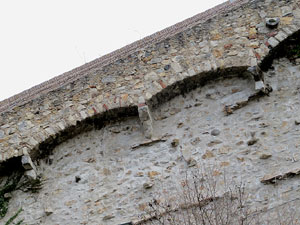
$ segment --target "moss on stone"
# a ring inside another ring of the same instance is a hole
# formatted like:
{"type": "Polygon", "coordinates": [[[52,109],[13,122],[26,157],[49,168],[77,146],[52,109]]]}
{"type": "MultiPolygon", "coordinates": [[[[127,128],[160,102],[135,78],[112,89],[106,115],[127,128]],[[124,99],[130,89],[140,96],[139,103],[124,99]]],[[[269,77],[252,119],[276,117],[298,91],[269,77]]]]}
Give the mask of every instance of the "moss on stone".
{"type": "Polygon", "coordinates": [[[10,198],[5,195],[8,194],[12,192],[17,189],[17,186],[22,176],[22,173],[18,172],[17,172],[15,173],[14,173],[8,177],[5,183],[1,188],[0,186],[0,218],[3,218],[6,214],[8,210],[8,205],[10,198]]]}

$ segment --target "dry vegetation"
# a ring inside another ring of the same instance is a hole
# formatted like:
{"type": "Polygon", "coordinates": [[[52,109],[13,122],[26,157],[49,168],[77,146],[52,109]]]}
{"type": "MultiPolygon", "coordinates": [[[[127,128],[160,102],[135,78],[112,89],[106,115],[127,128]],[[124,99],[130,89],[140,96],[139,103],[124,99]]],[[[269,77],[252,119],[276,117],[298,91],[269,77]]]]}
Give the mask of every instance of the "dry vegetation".
{"type": "Polygon", "coordinates": [[[178,191],[176,198],[164,198],[158,197],[149,202],[145,215],[142,216],[141,221],[137,224],[144,225],[234,225],[253,225],[264,224],[295,225],[300,223],[298,219],[299,214],[287,204],[278,207],[267,211],[261,211],[250,209],[248,196],[246,187],[242,184],[235,184],[227,180],[226,176],[214,176],[214,172],[212,168],[207,168],[188,172],[187,171],[185,179],[181,184],[182,190],[178,191]],[[161,199],[169,199],[167,200],[159,200],[161,199]]]}

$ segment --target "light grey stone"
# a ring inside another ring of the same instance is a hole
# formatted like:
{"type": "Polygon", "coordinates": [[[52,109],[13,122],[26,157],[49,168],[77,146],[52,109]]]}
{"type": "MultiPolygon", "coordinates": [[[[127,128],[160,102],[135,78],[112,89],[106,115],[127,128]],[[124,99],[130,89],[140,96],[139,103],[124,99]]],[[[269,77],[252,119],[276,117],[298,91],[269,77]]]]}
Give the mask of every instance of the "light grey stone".
{"type": "Polygon", "coordinates": [[[283,17],[287,16],[291,16],[293,13],[293,12],[292,8],[288,6],[283,6],[285,7],[281,7],[281,12],[283,17]]]}
{"type": "Polygon", "coordinates": [[[277,40],[273,37],[272,37],[268,39],[268,43],[274,48],[275,47],[279,44],[279,41],[277,40]]]}
{"type": "Polygon", "coordinates": [[[183,69],[180,65],[180,64],[176,62],[172,62],[174,63],[171,63],[171,68],[177,73],[179,73],[183,71],[183,69]]]}
{"type": "Polygon", "coordinates": [[[199,46],[200,48],[204,48],[204,47],[208,46],[208,42],[209,41],[205,40],[201,42],[200,41],[199,46]]]}
{"type": "Polygon", "coordinates": [[[37,179],[37,175],[35,170],[33,169],[25,171],[24,176],[30,181],[35,181],[37,179]]]}
{"type": "Polygon", "coordinates": [[[29,139],[29,144],[32,146],[36,146],[40,143],[32,137],[29,139]]]}
{"type": "Polygon", "coordinates": [[[4,138],[5,134],[4,131],[0,130],[0,139],[4,138]]]}
{"type": "Polygon", "coordinates": [[[282,42],[284,40],[288,37],[288,35],[282,31],[278,31],[280,32],[274,37],[279,41],[282,42]]]}
{"type": "Polygon", "coordinates": [[[145,75],[145,80],[147,81],[151,81],[158,80],[158,75],[153,71],[145,75]]]}
{"type": "Polygon", "coordinates": [[[101,79],[102,83],[106,83],[104,84],[108,83],[112,83],[116,82],[116,78],[111,76],[107,76],[103,78],[102,77],[102,81],[101,79]]]}
{"type": "Polygon", "coordinates": [[[210,71],[212,67],[211,68],[211,63],[208,61],[204,61],[201,67],[202,69],[202,71],[210,71]]]}
{"type": "Polygon", "coordinates": [[[189,76],[193,76],[197,74],[196,73],[194,69],[190,68],[188,71],[189,76]]]}
{"type": "Polygon", "coordinates": [[[211,135],[214,136],[218,136],[221,132],[219,129],[215,129],[211,131],[211,135]]]}
{"type": "Polygon", "coordinates": [[[300,17],[300,9],[298,8],[296,8],[293,12],[294,17],[299,19],[300,17]]]}
{"type": "Polygon", "coordinates": [[[150,62],[150,64],[156,64],[161,62],[163,60],[160,58],[153,58],[150,62]]]}
{"type": "Polygon", "coordinates": [[[52,127],[48,127],[44,130],[50,135],[55,135],[56,133],[52,127]]]}
{"type": "Polygon", "coordinates": [[[287,35],[291,35],[294,33],[287,27],[283,27],[282,29],[287,35]]]}
{"type": "Polygon", "coordinates": [[[264,81],[258,81],[256,82],[255,83],[255,90],[258,91],[264,91],[265,87],[264,83],[262,82],[264,81]]]}
{"type": "Polygon", "coordinates": [[[23,155],[21,159],[22,165],[23,166],[25,170],[35,170],[35,166],[32,161],[30,156],[28,155],[23,155]]]}
{"type": "Polygon", "coordinates": [[[148,106],[144,105],[146,106],[138,107],[138,109],[139,117],[141,122],[143,126],[144,134],[146,138],[151,138],[153,134],[152,119],[152,117],[148,106]]]}

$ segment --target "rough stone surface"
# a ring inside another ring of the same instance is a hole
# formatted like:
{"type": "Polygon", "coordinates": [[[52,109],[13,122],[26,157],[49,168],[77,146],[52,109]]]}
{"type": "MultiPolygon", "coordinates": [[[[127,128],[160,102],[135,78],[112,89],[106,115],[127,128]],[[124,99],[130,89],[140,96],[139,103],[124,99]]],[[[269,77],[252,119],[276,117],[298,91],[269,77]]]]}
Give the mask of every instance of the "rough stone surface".
{"type": "Polygon", "coordinates": [[[18,156],[36,160],[36,173],[31,163],[24,163],[27,175],[33,179],[40,175],[45,181],[42,188],[36,195],[19,191],[13,192],[5,222],[21,207],[25,224],[100,224],[119,224],[138,219],[145,208],[145,204],[159,193],[166,193],[171,196],[177,193],[186,170],[199,167],[204,163],[215,166],[214,176],[221,176],[225,169],[230,179],[244,182],[250,195],[250,203],[254,208],[269,209],[293,201],[298,208],[299,176],[299,117],[300,61],[290,62],[284,58],[276,60],[271,67],[272,60],[290,39],[294,40],[299,35],[300,23],[299,2],[295,0],[286,1],[254,0],[255,1],[239,0],[225,3],[212,10],[192,18],[118,51],[74,70],[0,103],[0,163],[7,162],[18,156]],[[265,18],[276,17],[281,19],[276,29],[265,27],[265,18]],[[269,87],[274,91],[261,94],[259,86],[269,87]],[[263,77],[259,66],[270,69],[263,77]],[[275,186],[269,186],[281,177],[275,186]]]}
{"type": "Polygon", "coordinates": [[[223,106],[236,97],[236,93],[252,94],[255,90],[255,82],[251,76],[242,78],[237,77],[221,78],[195,90],[183,96],[179,96],[153,110],[153,127],[156,138],[151,141],[144,138],[139,117],[109,124],[104,128],[87,132],[67,141],[56,147],[50,156],[51,165],[49,159],[40,160],[37,170],[45,181],[42,189],[36,195],[17,191],[13,193],[7,218],[21,207],[25,210],[20,216],[25,219],[25,224],[100,224],[120,224],[137,219],[143,212],[145,204],[160,193],[176,196],[187,169],[204,164],[213,165],[217,176],[222,176],[225,170],[229,179],[245,182],[252,206],[259,209],[270,209],[290,201],[294,202],[296,207],[300,207],[300,201],[293,201],[298,198],[300,176],[291,177],[287,174],[295,174],[300,157],[299,150],[299,126],[294,123],[300,109],[299,89],[300,85],[300,64],[294,65],[287,60],[281,59],[274,63],[274,69],[265,74],[265,82],[273,87],[274,91],[268,96],[263,96],[256,101],[249,102],[229,116],[224,115],[223,106]],[[218,136],[212,136],[210,132],[216,129],[221,131],[218,136]],[[278,181],[276,186],[269,186],[276,177],[278,181]],[[246,142],[254,139],[258,140],[249,145],[246,142]],[[280,175],[286,178],[280,180],[280,175]]]}
{"type": "Polygon", "coordinates": [[[144,133],[146,138],[151,138],[153,134],[152,121],[152,117],[148,106],[144,104],[142,104],[142,105],[138,107],[138,111],[140,120],[144,129],[144,133]]]}
{"type": "Polygon", "coordinates": [[[23,155],[24,151],[32,155],[40,154],[36,150],[44,151],[42,143],[49,143],[53,139],[64,141],[60,136],[62,132],[83,121],[100,116],[113,115],[112,111],[129,108],[137,106],[139,97],[143,96],[147,101],[157,104],[163,100],[165,93],[169,91],[169,96],[173,96],[180,91],[175,91],[170,87],[183,81],[189,82],[187,86],[197,86],[202,82],[200,78],[225,75],[228,70],[242,71],[250,66],[257,66],[269,55],[270,49],[275,47],[300,29],[299,3],[295,1],[253,1],[239,0],[231,3],[227,2],[211,10],[185,21],[114,53],[99,59],[62,76],[56,78],[33,89],[4,101],[0,105],[1,116],[0,125],[0,161],[23,155]],[[275,16],[279,18],[281,22],[276,29],[271,30],[265,26],[265,17],[275,16]],[[261,28],[265,32],[260,32],[261,28]]]}
{"type": "Polygon", "coordinates": [[[21,160],[23,168],[26,170],[35,170],[35,167],[29,155],[23,155],[21,160]]]}

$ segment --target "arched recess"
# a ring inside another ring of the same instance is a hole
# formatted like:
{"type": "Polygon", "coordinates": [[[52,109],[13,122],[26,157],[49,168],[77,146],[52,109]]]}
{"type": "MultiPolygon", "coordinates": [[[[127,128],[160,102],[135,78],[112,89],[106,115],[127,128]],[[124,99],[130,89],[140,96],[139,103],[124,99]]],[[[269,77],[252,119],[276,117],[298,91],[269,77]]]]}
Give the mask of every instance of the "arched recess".
{"type": "MultiPolygon", "coordinates": [[[[139,105],[137,104],[133,106],[114,108],[110,109],[85,118],[76,122],[76,124],[67,127],[53,134],[49,134],[46,139],[36,144],[34,148],[28,149],[30,156],[34,159],[47,155],[55,146],[80,133],[95,128],[100,128],[110,121],[132,116],[138,116],[138,109],[139,105]]],[[[231,66],[229,64],[227,68],[223,68],[219,67],[216,69],[199,73],[195,75],[186,77],[183,79],[170,84],[163,88],[155,94],[145,103],[151,107],[155,107],[162,103],[167,101],[178,95],[186,93],[200,86],[204,85],[209,81],[222,77],[233,76],[243,76],[247,70],[249,65],[231,66]]],[[[265,71],[272,65],[273,59],[289,55],[290,51],[289,50],[298,45],[300,41],[300,30],[297,25],[288,26],[280,29],[276,32],[279,34],[280,32],[284,34],[282,39],[278,38],[275,40],[279,43],[275,46],[269,45],[270,50],[267,55],[262,57],[262,59],[258,61],[258,66],[265,71]]],[[[17,160],[13,158],[0,166],[0,170],[7,165],[12,164],[9,162],[17,160]]]]}
{"type": "MultiPolygon", "coordinates": [[[[140,104],[136,105],[109,109],[103,112],[97,113],[92,116],[89,116],[82,120],[77,120],[76,124],[66,127],[62,130],[52,134],[49,134],[47,138],[41,142],[36,144],[34,148],[27,150],[33,161],[48,156],[55,147],[67,140],[72,138],[81,133],[89,131],[93,129],[100,129],[109,123],[131,117],[138,117],[139,115],[138,109],[140,104]]],[[[242,66],[238,67],[230,67],[224,69],[220,68],[213,70],[190,76],[167,86],[153,96],[145,104],[149,106],[150,109],[158,106],[181,94],[185,94],[199,87],[204,86],[207,82],[221,78],[248,75],[244,72],[247,70],[247,66],[242,66]]],[[[14,157],[4,162],[0,167],[0,171],[4,171],[5,169],[14,165],[15,164],[21,164],[21,156],[19,157],[14,157]]]]}
{"type": "MultiPolygon", "coordinates": [[[[68,126],[65,129],[47,137],[43,142],[37,144],[34,148],[29,150],[29,154],[33,161],[48,156],[51,152],[56,146],[73,137],[83,132],[89,131],[93,129],[100,129],[112,121],[122,120],[123,118],[134,117],[138,116],[137,106],[130,106],[128,107],[122,107],[109,110],[102,113],[95,114],[94,116],[88,117],[81,121],[77,121],[75,125],[68,126]]],[[[0,165],[0,172],[3,173],[6,171],[11,171],[19,168],[21,164],[21,156],[15,157],[9,159],[0,165]]]]}
{"type": "MultiPolygon", "coordinates": [[[[138,105],[135,106],[115,108],[84,119],[71,126],[67,127],[63,130],[50,136],[44,141],[40,143],[37,148],[32,150],[31,155],[34,159],[45,156],[51,153],[51,150],[57,145],[81,133],[94,129],[100,129],[108,123],[112,121],[132,116],[137,117],[138,115],[138,105]]],[[[158,106],[163,103],[168,101],[178,95],[185,94],[198,87],[207,84],[207,82],[215,80],[224,77],[224,78],[232,76],[242,76],[246,75],[247,66],[241,66],[239,67],[231,67],[224,69],[218,68],[218,69],[205,72],[191,76],[167,86],[153,96],[147,103],[149,106],[154,107],[158,106]]],[[[261,62],[259,66],[265,70],[269,68],[272,64],[273,59],[287,55],[288,51],[287,50],[299,44],[299,31],[296,31],[281,42],[274,48],[270,52],[261,62]]],[[[14,158],[9,161],[11,162],[6,164],[11,167],[14,164],[18,164],[18,159],[14,158]]]]}
{"type": "MultiPolygon", "coordinates": [[[[158,110],[153,110],[153,115],[157,115],[161,113],[174,118],[159,119],[154,122],[162,129],[157,129],[159,137],[167,137],[165,142],[159,142],[150,146],[134,148],[132,146],[140,146],[145,143],[144,138],[140,135],[138,130],[135,130],[134,135],[140,137],[140,139],[134,139],[132,134],[127,136],[133,138],[125,144],[124,139],[118,139],[117,136],[109,136],[114,132],[109,132],[110,126],[100,131],[94,131],[85,136],[85,134],[68,141],[55,149],[53,156],[53,163],[47,167],[51,169],[51,174],[58,174],[62,168],[76,165],[78,166],[77,162],[81,160],[83,162],[90,165],[90,170],[86,170],[88,174],[93,174],[93,168],[97,167],[92,160],[87,162],[81,159],[88,159],[92,158],[96,160],[101,169],[95,175],[95,177],[104,177],[101,172],[103,168],[116,168],[115,173],[121,176],[119,177],[115,176],[114,182],[120,181],[123,176],[129,170],[133,171],[128,176],[135,177],[135,165],[129,161],[136,161],[136,168],[140,165],[145,168],[149,165],[145,163],[153,164],[153,166],[144,170],[146,175],[148,171],[155,171],[161,173],[161,170],[157,169],[157,163],[162,162],[166,162],[171,164],[173,159],[169,160],[164,156],[169,155],[177,159],[178,154],[180,160],[174,160],[178,167],[182,165],[186,166],[186,162],[182,158],[179,150],[181,145],[187,141],[192,145],[192,143],[196,145],[191,146],[193,153],[198,152],[197,155],[193,155],[198,162],[202,162],[204,159],[209,160],[209,156],[210,152],[206,154],[206,150],[210,150],[216,155],[219,153],[223,155],[222,160],[224,166],[230,163],[237,162],[243,161],[243,158],[239,160],[234,157],[239,156],[243,156],[245,148],[251,148],[251,150],[257,150],[258,153],[264,152],[263,148],[258,147],[261,145],[247,146],[247,141],[251,138],[248,136],[244,136],[243,132],[240,130],[248,126],[248,121],[252,119],[257,126],[264,122],[272,122],[272,114],[268,113],[264,114],[262,110],[259,115],[267,116],[270,120],[265,120],[261,121],[258,117],[258,113],[248,116],[246,112],[250,112],[258,106],[264,107],[266,102],[273,102],[277,97],[273,92],[270,97],[265,97],[259,102],[254,102],[230,116],[225,116],[222,112],[222,105],[219,100],[225,96],[222,94],[212,95],[217,97],[216,101],[212,98],[206,98],[207,93],[226,93],[230,96],[233,96],[232,87],[236,87],[242,91],[246,89],[251,89],[248,84],[253,82],[252,80],[237,78],[231,79],[219,79],[216,83],[214,80],[208,84],[187,94],[186,97],[180,96],[158,107],[158,110]],[[119,149],[105,144],[95,149],[89,144],[96,140],[100,139],[100,142],[110,142],[110,137],[112,137],[114,141],[123,140],[118,143],[124,146],[119,149]],[[179,138],[180,144],[176,150],[170,145],[174,137],[179,138]],[[203,100],[204,104],[197,106],[192,103],[192,107],[186,107],[191,103],[190,99],[195,101],[193,103],[199,102],[195,99],[203,100]],[[218,128],[221,134],[214,138],[210,133],[214,128],[218,128]],[[174,114],[174,117],[169,114],[173,109],[178,108],[182,109],[178,114],[174,114]],[[237,142],[243,140],[243,149],[236,147],[237,142]],[[63,158],[65,154],[67,161],[61,160],[60,162],[63,167],[58,166],[57,161],[63,158]],[[90,154],[89,157],[82,157],[81,153],[76,150],[83,150],[83,154],[90,154]],[[234,152],[226,148],[218,149],[223,146],[230,145],[234,152]],[[230,151],[231,158],[226,158],[225,151],[230,151]],[[173,137],[169,136],[163,136],[167,131],[171,134],[175,134],[173,137]],[[211,140],[220,140],[224,143],[219,145],[217,142],[211,142],[211,140]],[[225,136],[228,133],[237,138],[232,139],[225,136]],[[183,121],[184,125],[180,128],[177,127],[178,123],[183,121]],[[105,153],[99,154],[104,149],[112,155],[105,153]],[[196,137],[201,139],[201,145],[197,145],[198,141],[196,137]],[[114,156],[115,164],[109,160],[114,156]],[[126,167],[123,172],[117,168],[126,167]],[[181,118],[188,118],[188,116],[192,119],[188,121],[181,118]],[[208,142],[213,145],[211,147],[207,146],[208,142]],[[183,134],[187,134],[184,141],[183,134]],[[231,128],[231,130],[226,130],[223,128],[231,128]],[[206,120],[208,116],[212,119],[206,120]],[[185,129],[190,127],[190,131],[185,129]],[[189,136],[192,132],[194,136],[189,136]],[[85,147],[91,147],[89,150],[85,147]],[[222,92],[226,89],[229,91],[222,92]],[[209,127],[205,125],[209,123],[209,127]],[[165,111],[166,108],[170,111],[165,111]],[[206,115],[205,111],[209,112],[206,115]],[[241,85],[240,81],[244,84],[241,85]],[[217,113],[219,116],[215,116],[217,113]],[[65,146],[69,146],[67,149],[65,146]],[[74,157],[68,157],[72,155],[74,157]],[[224,124],[226,121],[227,125],[224,124]],[[239,136],[234,135],[239,134],[239,136]]],[[[270,161],[257,159],[258,155],[250,154],[254,162],[260,163],[259,174],[255,172],[255,182],[250,183],[256,184],[262,174],[269,172],[267,165],[270,161]]],[[[70,176],[73,185],[68,184],[66,190],[77,185],[81,185],[81,183],[77,184],[74,178],[76,174],[70,176]]],[[[259,144],[263,143],[265,147],[272,141],[265,143],[260,135],[258,131],[255,137],[260,138],[259,144]]],[[[143,183],[147,178],[145,174],[145,179],[139,181],[138,190],[143,190],[143,183]]],[[[99,184],[95,189],[99,192],[105,193],[99,184]]],[[[119,194],[122,187],[128,187],[122,184],[118,185],[120,189],[114,193],[119,194]]],[[[60,184],[64,183],[58,179],[53,182],[53,178],[50,183],[56,183],[60,184]]],[[[85,182],[84,177],[81,172],[79,177],[83,178],[81,182],[85,182]]],[[[127,190],[124,196],[131,196],[127,190]]],[[[162,163],[160,168],[164,168],[166,164],[162,163]]],[[[261,183],[262,188],[267,189],[268,185],[263,186],[261,183]]],[[[269,131],[260,127],[256,127],[264,131],[269,131]]],[[[150,191],[157,187],[157,182],[150,191]]],[[[274,153],[270,160],[276,158],[274,153]]],[[[113,202],[114,206],[122,205],[113,202]]],[[[285,104],[286,100],[282,100],[281,104],[285,104]]],[[[271,150],[277,149],[269,146],[271,150]]],[[[131,221],[128,219],[121,222],[131,221]]],[[[270,125],[269,130],[274,126],[270,125]]],[[[132,197],[129,202],[132,204],[132,197]]],[[[124,208],[131,208],[125,205],[124,208]]],[[[70,192],[75,196],[75,192],[70,192]]],[[[254,171],[247,170],[249,173],[254,171]]],[[[177,168],[171,171],[177,171],[177,168]]],[[[121,199],[115,197],[112,199],[121,199]]],[[[140,178],[131,178],[134,179],[142,179],[140,178]]],[[[212,161],[215,158],[210,158],[212,161]]],[[[56,215],[51,216],[56,218],[56,215]]],[[[123,224],[121,223],[113,223],[116,224],[123,224]]],[[[122,135],[122,133],[115,135],[122,135]]],[[[39,168],[46,168],[40,166],[39,168]]],[[[116,127],[114,124],[112,127],[116,127]]],[[[89,199],[85,197],[84,199],[89,199]]]]}
{"type": "MultiPolygon", "coordinates": [[[[291,31],[288,27],[280,30],[277,33],[282,32],[286,34],[286,38],[285,38],[281,41],[273,48],[270,45],[270,50],[268,54],[260,61],[258,66],[264,71],[268,70],[272,65],[274,59],[283,57],[287,57],[289,58],[293,57],[293,53],[296,53],[292,51],[292,50],[298,47],[299,50],[300,46],[300,28],[296,28],[296,25],[291,28],[295,31],[291,31]],[[288,32],[290,33],[288,35],[287,31],[288,32]]],[[[300,53],[300,49],[298,53],[299,55],[300,53]]]]}

